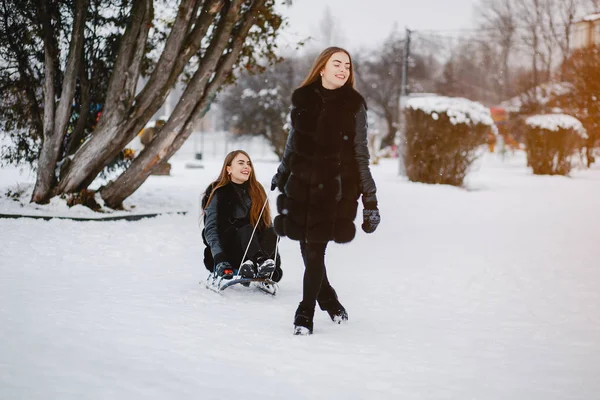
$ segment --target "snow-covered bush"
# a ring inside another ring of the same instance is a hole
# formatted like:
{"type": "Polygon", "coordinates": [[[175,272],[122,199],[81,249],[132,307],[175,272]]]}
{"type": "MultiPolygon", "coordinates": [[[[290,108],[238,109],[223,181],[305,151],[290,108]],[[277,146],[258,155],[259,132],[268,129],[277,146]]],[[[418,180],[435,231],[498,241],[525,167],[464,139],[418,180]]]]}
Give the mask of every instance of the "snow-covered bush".
{"type": "Polygon", "coordinates": [[[462,185],[465,176],[469,167],[476,158],[476,151],[479,146],[486,144],[493,122],[489,109],[480,104],[466,99],[437,96],[410,99],[405,106],[406,130],[404,161],[407,176],[409,180],[419,182],[448,184],[458,186],[462,185]]]}
{"type": "Polygon", "coordinates": [[[563,114],[546,114],[533,116],[525,119],[526,129],[525,137],[528,165],[532,167],[534,174],[567,175],[571,170],[573,156],[582,145],[587,134],[580,121],[573,117],[563,114]]]}

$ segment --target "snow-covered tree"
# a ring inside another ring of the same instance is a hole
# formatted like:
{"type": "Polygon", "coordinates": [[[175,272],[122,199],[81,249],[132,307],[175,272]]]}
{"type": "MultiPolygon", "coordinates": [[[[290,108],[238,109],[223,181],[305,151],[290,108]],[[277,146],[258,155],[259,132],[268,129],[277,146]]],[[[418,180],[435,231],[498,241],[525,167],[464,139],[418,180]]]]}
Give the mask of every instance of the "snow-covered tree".
{"type": "Polygon", "coordinates": [[[282,157],[289,130],[289,115],[293,90],[298,87],[310,67],[310,62],[315,57],[311,56],[287,58],[262,73],[254,74],[244,71],[238,78],[235,85],[226,91],[220,103],[226,116],[229,131],[242,135],[256,135],[265,137],[277,155],[282,157]]]}

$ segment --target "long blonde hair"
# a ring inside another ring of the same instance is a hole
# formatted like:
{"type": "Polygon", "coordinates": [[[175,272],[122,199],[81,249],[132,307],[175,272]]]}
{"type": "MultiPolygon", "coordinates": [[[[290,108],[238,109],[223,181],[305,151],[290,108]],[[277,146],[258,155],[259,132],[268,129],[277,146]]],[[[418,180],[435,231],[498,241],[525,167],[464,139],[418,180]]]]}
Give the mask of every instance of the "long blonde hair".
{"type": "Polygon", "coordinates": [[[205,211],[216,192],[216,190],[230,183],[231,178],[227,171],[227,167],[231,165],[236,156],[242,154],[247,157],[251,164],[252,168],[248,181],[249,183],[248,192],[252,203],[249,215],[250,223],[255,227],[258,221],[261,228],[268,228],[271,224],[270,208],[266,205],[260,223],[258,220],[262,207],[267,198],[266,192],[261,184],[256,179],[254,167],[248,154],[242,150],[234,150],[225,157],[221,171],[217,179],[211,184],[212,190],[205,205],[204,210],[205,211]]]}
{"type": "Polygon", "coordinates": [[[308,85],[316,81],[320,78],[320,73],[325,67],[328,61],[332,55],[338,52],[344,52],[349,58],[351,67],[350,68],[350,73],[347,81],[343,86],[349,86],[354,88],[355,81],[354,77],[352,57],[348,51],[342,48],[333,46],[327,48],[321,52],[314,62],[311,69],[309,73],[305,79],[299,87],[303,87],[308,85]]]}

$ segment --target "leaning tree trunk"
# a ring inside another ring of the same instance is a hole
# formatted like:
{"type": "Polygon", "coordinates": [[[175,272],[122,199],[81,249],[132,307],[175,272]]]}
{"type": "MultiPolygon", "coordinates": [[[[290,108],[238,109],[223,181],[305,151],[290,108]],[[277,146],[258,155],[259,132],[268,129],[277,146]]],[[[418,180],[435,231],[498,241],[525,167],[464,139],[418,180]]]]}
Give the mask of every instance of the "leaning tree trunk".
{"type": "Polygon", "coordinates": [[[61,152],[65,131],[71,112],[71,105],[75,93],[77,76],[83,48],[85,21],[87,6],[87,0],[76,1],[74,20],[68,58],[64,75],[60,100],[55,108],[54,78],[56,73],[55,66],[54,51],[53,34],[44,1],[40,1],[38,11],[43,22],[45,53],[44,114],[43,143],[38,162],[38,167],[36,183],[32,197],[33,202],[42,203],[47,202],[51,196],[51,191],[55,182],[55,168],[61,152]]]}
{"type": "Polygon", "coordinates": [[[195,20],[191,18],[197,10],[198,0],[182,0],[178,13],[161,56],[144,89],[134,98],[134,89],[128,85],[137,83],[148,28],[152,20],[150,9],[152,5],[150,0],[137,0],[132,7],[132,19],[126,30],[111,79],[104,113],[94,134],[76,153],[71,164],[66,170],[56,190],[56,194],[62,193],[75,192],[87,187],[104,167],[108,163],[117,156],[124,146],[132,140],[160,108],[190,59],[199,51],[202,41],[223,5],[222,0],[206,0],[199,15],[195,20]],[[128,86],[130,90],[122,91],[121,86],[128,86]],[[127,80],[127,75],[136,77],[127,80]]]}
{"type": "Polygon", "coordinates": [[[72,155],[78,147],[85,135],[85,130],[90,112],[91,99],[89,79],[87,75],[86,66],[83,53],[82,54],[82,62],[80,63],[79,80],[80,84],[81,100],[79,118],[75,127],[69,138],[67,145],[65,147],[65,156],[72,155]]]}
{"type": "Polygon", "coordinates": [[[180,101],[169,119],[158,135],[133,162],[129,168],[115,181],[99,191],[106,205],[115,208],[121,207],[123,200],[137,190],[150,175],[154,166],[169,159],[181,146],[193,131],[195,125],[206,113],[215,96],[217,91],[231,73],[244,44],[246,38],[255,21],[255,13],[262,8],[265,0],[255,0],[250,8],[240,16],[241,0],[234,0],[225,12],[201,65],[194,75],[181,99],[194,99],[194,101],[180,101]],[[231,48],[223,55],[231,39],[231,48]]]}
{"type": "MultiPolygon", "coordinates": [[[[78,122],[75,134],[68,144],[69,162],[63,164],[58,182],[54,181],[57,159],[61,155],[65,128],[71,108],[74,87],[78,74],[81,78],[80,91],[86,91],[85,68],[79,68],[71,62],[76,52],[70,51],[60,104],[54,108],[49,100],[45,135],[53,140],[44,140],[49,150],[39,161],[39,165],[47,168],[43,175],[49,183],[44,190],[48,194],[36,197],[32,201],[44,201],[51,196],[78,192],[87,188],[105,166],[110,163],[158,111],[192,59],[197,56],[197,68],[176,108],[157,138],[139,154],[127,171],[114,182],[100,191],[108,206],[117,207],[143,183],[157,163],[169,159],[190,135],[198,121],[205,115],[219,88],[231,77],[232,69],[239,61],[240,54],[247,58],[251,67],[262,54],[271,62],[273,55],[271,42],[262,43],[257,55],[252,52],[258,40],[272,39],[281,25],[281,18],[273,9],[273,3],[263,0],[178,0],[179,7],[160,57],[143,89],[135,94],[147,45],[148,34],[153,20],[153,0],[131,0],[130,5],[129,20],[120,41],[102,107],[102,116],[92,134],[78,149],[77,141],[85,123],[85,118],[78,122]],[[257,28],[256,32],[249,34],[253,26],[257,28]]],[[[47,62],[48,77],[60,72],[54,58],[47,62]]],[[[89,111],[89,95],[82,93],[82,117],[89,111]]],[[[49,85],[45,92],[47,99],[52,99],[51,90],[49,85]]],[[[77,3],[78,8],[85,10],[87,1],[77,3]]],[[[80,29],[74,20],[73,34],[80,29]]],[[[71,47],[79,48],[73,39],[71,47]]],[[[47,84],[56,79],[47,79],[47,84]]]]}
{"type": "Polygon", "coordinates": [[[135,91],[147,37],[153,16],[152,0],[134,0],[131,9],[131,17],[121,41],[115,64],[108,87],[102,115],[97,127],[91,139],[84,143],[76,153],[57,186],[54,194],[73,192],[86,188],[105,165],[103,156],[115,147],[115,140],[119,133],[126,115],[133,103],[135,91]]]}

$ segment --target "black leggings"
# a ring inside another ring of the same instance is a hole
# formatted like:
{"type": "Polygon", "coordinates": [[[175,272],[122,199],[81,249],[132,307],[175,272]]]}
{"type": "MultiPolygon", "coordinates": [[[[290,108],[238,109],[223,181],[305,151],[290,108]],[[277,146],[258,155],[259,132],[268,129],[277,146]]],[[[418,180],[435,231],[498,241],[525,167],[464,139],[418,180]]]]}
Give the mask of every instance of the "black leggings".
{"type": "Polygon", "coordinates": [[[317,300],[321,302],[333,297],[335,292],[329,282],[327,275],[325,263],[325,254],[327,243],[308,243],[300,242],[301,251],[305,266],[305,270],[303,282],[303,298],[302,303],[304,307],[314,309],[317,300]]]}
{"type": "Polygon", "coordinates": [[[251,259],[255,261],[255,256],[262,252],[258,234],[255,232],[254,236],[252,236],[253,231],[254,227],[249,224],[243,226],[237,230],[236,234],[237,246],[238,251],[239,249],[239,254],[236,254],[236,269],[241,264],[244,253],[248,246],[248,251],[245,259],[251,259]]]}

